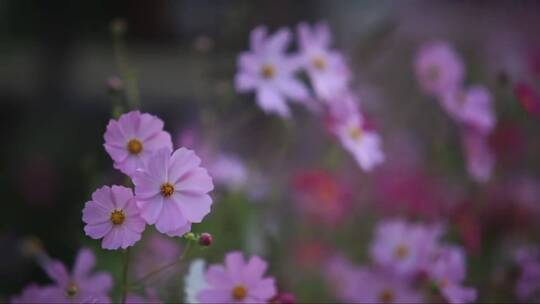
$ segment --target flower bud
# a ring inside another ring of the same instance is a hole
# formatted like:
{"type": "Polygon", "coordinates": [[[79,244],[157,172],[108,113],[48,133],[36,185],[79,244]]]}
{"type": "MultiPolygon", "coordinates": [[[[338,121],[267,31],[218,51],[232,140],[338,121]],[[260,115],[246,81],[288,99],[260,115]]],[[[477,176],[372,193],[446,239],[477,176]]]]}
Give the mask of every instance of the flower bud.
{"type": "Polygon", "coordinates": [[[213,240],[213,238],[211,234],[207,233],[202,233],[199,238],[199,245],[204,246],[209,246],[212,244],[213,240]]]}

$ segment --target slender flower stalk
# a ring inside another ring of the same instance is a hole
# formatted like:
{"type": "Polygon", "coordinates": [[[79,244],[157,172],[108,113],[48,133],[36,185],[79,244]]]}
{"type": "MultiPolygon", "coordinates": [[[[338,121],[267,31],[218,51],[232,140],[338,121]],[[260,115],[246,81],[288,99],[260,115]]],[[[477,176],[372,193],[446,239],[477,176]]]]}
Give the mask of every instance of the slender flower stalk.
{"type": "Polygon", "coordinates": [[[124,262],[122,278],[122,295],[121,302],[122,304],[126,303],[126,299],[129,289],[129,285],[127,284],[128,272],[129,268],[130,248],[127,248],[124,252],[124,262]]]}
{"type": "Polygon", "coordinates": [[[130,65],[127,56],[127,49],[125,39],[125,34],[128,26],[124,20],[119,19],[112,22],[111,27],[116,64],[122,79],[125,85],[125,89],[128,105],[130,109],[138,109],[140,106],[140,95],[138,85],[137,73],[130,65]]]}

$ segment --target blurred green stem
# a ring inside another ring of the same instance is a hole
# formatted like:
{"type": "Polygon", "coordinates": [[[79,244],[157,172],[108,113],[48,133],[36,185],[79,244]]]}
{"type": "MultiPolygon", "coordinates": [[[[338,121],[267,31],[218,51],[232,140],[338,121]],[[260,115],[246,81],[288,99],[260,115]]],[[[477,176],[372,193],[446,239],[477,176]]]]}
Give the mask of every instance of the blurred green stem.
{"type": "Polygon", "coordinates": [[[122,278],[122,295],[121,302],[122,304],[126,303],[127,292],[128,292],[129,287],[127,283],[128,272],[129,266],[129,256],[130,248],[125,249],[124,258],[124,264],[122,278]]]}
{"type": "Polygon", "coordinates": [[[137,280],[131,284],[132,286],[139,285],[143,283],[150,278],[156,275],[169,268],[174,266],[184,260],[191,248],[192,241],[188,241],[186,245],[186,247],[182,255],[176,260],[168,264],[162,266],[148,273],[138,280],[137,280]]]}
{"type": "Polygon", "coordinates": [[[127,56],[127,49],[125,39],[126,26],[125,21],[117,20],[112,23],[112,32],[114,51],[116,64],[120,74],[121,78],[124,82],[127,101],[130,109],[138,109],[140,106],[140,97],[138,87],[137,73],[134,69],[130,67],[127,56]]]}

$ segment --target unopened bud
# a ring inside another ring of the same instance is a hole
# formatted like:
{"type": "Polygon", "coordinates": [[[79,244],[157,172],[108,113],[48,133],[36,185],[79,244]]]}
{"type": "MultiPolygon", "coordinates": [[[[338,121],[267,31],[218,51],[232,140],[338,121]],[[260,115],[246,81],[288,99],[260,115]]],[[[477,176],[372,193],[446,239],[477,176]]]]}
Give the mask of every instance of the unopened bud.
{"type": "Polygon", "coordinates": [[[190,232],[188,234],[187,232],[184,236],[185,239],[189,241],[196,241],[197,239],[197,238],[194,233],[190,232]]]}
{"type": "Polygon", "coordinates": [[[199,245],[204,246],[209,246],[212,244],[213,240],[213,238],[211,234],[207,233],[202,233],[199,238],[199,245]]]}
{"type": "Polygon", "coordinates": [[[123,90],[124,85],[122,80],[118,77],[117,76],[113,76],[109,78],[106,83],[108,91],[111,93],[116,93],[122,90],[123,90]]]}

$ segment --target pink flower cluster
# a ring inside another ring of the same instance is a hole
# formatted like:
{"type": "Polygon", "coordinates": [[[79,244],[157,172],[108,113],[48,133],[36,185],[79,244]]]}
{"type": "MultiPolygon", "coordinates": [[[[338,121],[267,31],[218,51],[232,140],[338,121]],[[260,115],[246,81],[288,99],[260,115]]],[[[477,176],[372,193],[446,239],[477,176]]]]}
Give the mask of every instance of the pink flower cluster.
{"type": "Polygon", "coordinates": [[[181,236],[191,230],[191,224],[200,222],[210,211],[212,200],[208,194],[213,188],[213,182],[206,170],[200,166],[201,160],[193,151],[183,148],[172,151],[171,136],[163,128],[163,122],[158,118],[149,114],[133,111],[122,115],[118,120],[110,120],[104,136],[105,142],[104,147],[114,161],[114,167],[128,175],[134,184],[134,195],[132,189],[121,186],[103,187],[92,193],[92,200],[86,203],[83,212],[84,232],[93,239],[103,239],[102,247],[106,249],[125,249],[139,241],[146,224],[155,224],[157,230],[169,236],[181,236]]]}
{"type": "Polygon", "coordinates": [[[41,287],[35,284],[31,284],[23,290],[22,294],[11,299],[11,303],[110,303],[111,301],[108,294],[113,285],[112,277],[109,273],[103,272],[92,273],[92,269],[95,265],[95,255],[88,249],[81,249],[77,256],[73,270],[70,274],[65,265],[59,261],[53,260],[47,262],[44,266],[45,270],[50,278],[54,281],[54,284],[41,287]]]}
{"type": "Polygon", "coordinates": [[[425,44],[419,51],[415,60],[416,75],[422,89],[428,94],[437,98],[442,107],[454,121],[458,123],[462,129],[463,148],[466,156],[468,174],[474,179],[481,182],[486,181],[490,178],[495,162],[494,154],[488,145],[488,137],[495,127],[496,121],[492,97],[487,88],[478,85],[467,87],[463,84],[465,73],[463,61],[451,46],[444,42],[437,41],[425,44]]]}
{"type": "Polygon", "coordinates": [[[376,228],[375,237],[370,247],[370,254],[373,265],[366,267],[356,267],[342,257],[336,257],[329,263],[328,270],[332,280],[341,276],[336,285],[336,292],[341,300],[350,302],[419,303],[428,300],[429,291],[431,286],[435,286],[439,295],[448,303],[466,303],[473,302],[476,298],[476,290],[462,286],[466,271],[465,256],[461,248],[443,243],[439,240],[443,232],[442,226],[410,223],[402,220],[394,219],[381,222],[376,228]],[[426,290],[423,295],[422,290],[417,290],[413,287],[423,285],[426,290]]]}
{"type": "Polygon", "coordinates": [[[362,169],[369,171],[384,160],[384,155],[381,150],[381,139],[377,132],[366,127],[365,121],[354,96],[349,87],[351,74],[341,53],[331,48],[332,37],[328,25],[320,22],[311,27],[305,23],[298,24],[297,31],[299,50],[297,54],[286,54],[292,35],[290,30],[284,28],[269,36],[265,27],[257,27],[251,32],[250,43],[250,51],[241,53],[238,57],[238,71],[236,77],[236,90],[242,93],[255,91],[257,103],[264,112],[277,114],[286,118],[291,116],[287,100],[300,103],[315,111],[323,109],[332,119],[331,133],[335,135],[347,151],[352,154],[355,160],[362,169]],[[302,71],[306,73],[311,84],[313,93],[296,75],[302,71]],[[334,115],[339,111],[341,115],[334,115]]]}

